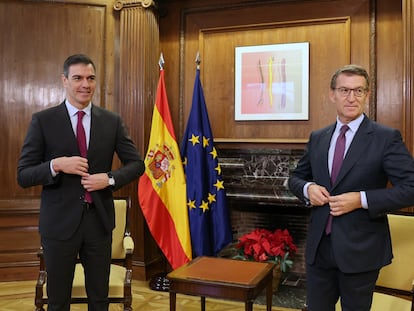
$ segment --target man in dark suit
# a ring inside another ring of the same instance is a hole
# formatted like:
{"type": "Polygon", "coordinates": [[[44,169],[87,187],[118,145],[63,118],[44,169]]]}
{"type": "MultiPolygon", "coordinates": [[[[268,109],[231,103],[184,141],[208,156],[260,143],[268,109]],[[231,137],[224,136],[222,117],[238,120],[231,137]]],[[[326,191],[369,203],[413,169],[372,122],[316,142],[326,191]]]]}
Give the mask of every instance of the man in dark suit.
{"type": "Polygon", "coordinates": [[[138,178],[144,172],[144,164],[121,119],[118,115],[91,103],[96,86],[95,65],[89,57],[81,54],[69,56],[64,63],[62,78],[63,85],[66,91],[66,100],[59,105],[34,114],[25,139],[18,165],[18,183],[23,187],[42,185],[39,227],[48,276],[47,288],[48,298],[48,310],[70,310],[71,289],[76,259],[78,255],[84,267],[89,311],[108,310],[108,289],[111,253],[112,231],[115,225],[114,216],[113,191],[138,178]],[[122,167],[112,171],[112,163],[115,152],[122,163],[122,167]],[[77,138],[83,137],[84,147],[78,146],[77,138]],[[78,110],[86,113],[81,117],[78,123],[78,110]],[[84,134],[80,135],[78,131],[81,122],[84,134]]]}
{"type": "Polygon", "coordinates": [[[329,95],[330,99],[337,109],[337,121],[329,126],[311,133],[304,155],[289,179],[289,187],[294,194],[312,208],[309,225],[306,249],[307,289],[307,303],[309,311],[333,311],[340,296],[343,311],[370,311],[373,290],[381,267],[390,264],[392,257],[390,234],[386,213],[414,204],[414,161],[403,142],[400,132],[372,121],[363,113],[364,107],[368,102],[370,82],[369,77],[365,69],[355,65],[347,65],[336,72],[332,77],[329,95]],[[335,159],[337,138],[341,136],[340,129],[346,124],[344,142],[345,154],[339,157],[342,164],[334,181],[330,181],[336,168],[335,159]]]}

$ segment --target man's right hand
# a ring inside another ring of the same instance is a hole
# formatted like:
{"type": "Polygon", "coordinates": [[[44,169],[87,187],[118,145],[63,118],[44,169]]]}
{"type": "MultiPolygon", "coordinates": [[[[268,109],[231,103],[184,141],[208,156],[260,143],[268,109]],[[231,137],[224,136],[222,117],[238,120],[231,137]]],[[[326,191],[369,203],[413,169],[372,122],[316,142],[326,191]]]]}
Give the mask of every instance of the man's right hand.
{"type": "Polygon", "coordinates": [[[55,158],[53,161],[53,168],[57,173],[59,172],[63,172],[69,174],[74,174],[82,176],[89,176],[88,170],[89,168],[87,159],[79,156],[74,156],[70,157],[63,157],[55,158]]]}
{"type": "Polygon", "coordinates": [[[326,188],[322,186],[316,184],[312,184],[307,188],[310,202],[312,206],[321,206],[327,204],[329,201],[329,197],[330,195],[326,188]]]}

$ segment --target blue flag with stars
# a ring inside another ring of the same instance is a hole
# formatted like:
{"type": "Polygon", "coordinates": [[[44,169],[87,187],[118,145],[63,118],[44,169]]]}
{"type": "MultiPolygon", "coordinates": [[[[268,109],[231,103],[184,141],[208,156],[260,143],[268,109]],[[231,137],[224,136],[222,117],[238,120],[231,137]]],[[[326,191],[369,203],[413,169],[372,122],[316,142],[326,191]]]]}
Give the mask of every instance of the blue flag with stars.
{"type": "Polygon", "coordinates": [[[227,245],[232,241],[232,233],[226,195],[220,167],[217,156],[217,152],[214,146],[213,138],[204,97],[202,86],[200,80],[200,70],[197,68],[193,94],[192,105],[186,129],[181,146],[181,155],[184,162],[184,171],[186,176],[187,192],[187,206],[189,215],[190,231],[193,254],[193,258],[200,256],[215,256],[227,245]]]}

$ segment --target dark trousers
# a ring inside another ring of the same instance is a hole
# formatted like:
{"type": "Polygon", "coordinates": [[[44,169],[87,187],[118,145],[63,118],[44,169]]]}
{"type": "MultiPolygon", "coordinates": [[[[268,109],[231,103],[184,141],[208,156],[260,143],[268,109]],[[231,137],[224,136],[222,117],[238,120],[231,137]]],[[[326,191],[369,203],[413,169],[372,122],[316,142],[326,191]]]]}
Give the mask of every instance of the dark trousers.
{"type": "Polygon", "coordinates": [[[314,265],[307,265],[307,301],[308,311],[335,311],[335,306],[340,296],[341,300],[341,306],[343,311],[369,311],[372,303],[373,290],[380,270],[369,271],[361,273],[343,273],[338,269],[331,244],[331,240],[329,236],[324,236],[321,241],[314,265]]]}
{"type": "Polygon", "coordinates": [[[111,249],[112,235],[106,232],[103,227],[95,210],[94,209],[88,210],[84,209],[82,220],[78,229],[74,235],[68,240],[57,240],[41,236],[41,241],[44,252],[47,274],[48,311],[69,311],[73,279],[76,261],[78,254],[84,268],[85,276],[85,284],[88,297],[88,311],[108,311],[108,290],[111,254],[111,249]]]}

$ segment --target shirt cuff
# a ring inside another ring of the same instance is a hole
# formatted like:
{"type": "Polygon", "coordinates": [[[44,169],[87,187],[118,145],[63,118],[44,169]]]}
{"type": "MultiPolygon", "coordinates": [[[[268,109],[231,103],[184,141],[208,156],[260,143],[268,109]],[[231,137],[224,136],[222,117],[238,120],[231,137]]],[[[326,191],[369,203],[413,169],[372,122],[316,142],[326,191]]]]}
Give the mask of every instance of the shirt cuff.
{"type": "Polygon", "coordinates": [[[367,201],[366,192],[364,191],[360,191],[361,200],[361,204],[363,209],[368,209],[368,205],[367,201]]]}
{"type": "Polygon", "coordinates": [[[311,184],[314,184],[314,182],[308,182],[304,185],[303,190],[303,194],[306,199],[309,199],[308,189],[311,184]]]}
{"type": "Polygon", "coordinates": [[[58,173],[54,171],[56,170],[53,169],[53,160],[51,160],[50,163],[50,170],[53,177],[56,177],[58,173]]]}

